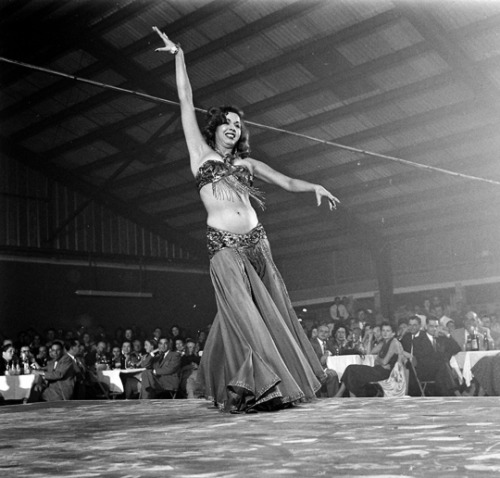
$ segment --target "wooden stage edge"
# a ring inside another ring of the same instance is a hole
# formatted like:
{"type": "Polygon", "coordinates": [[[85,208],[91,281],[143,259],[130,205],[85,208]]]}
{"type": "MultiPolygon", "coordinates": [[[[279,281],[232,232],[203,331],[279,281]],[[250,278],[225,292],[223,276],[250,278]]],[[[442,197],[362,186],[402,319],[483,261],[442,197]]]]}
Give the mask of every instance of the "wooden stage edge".
{"type": "Polygon", "coordinates": [[[0,476],[37,478],[58,477],[139,477],[216,478],[281,476],[286,477],[341,476],[362,477],[457,477],[500,476],[500,399],[496,397],[427,397],[394,399],[380,398],[322,399],[284,411],[232,416],[209,408],[210,403],[204,400],[75,401],[21,405],[0,406],[0,476]]]}

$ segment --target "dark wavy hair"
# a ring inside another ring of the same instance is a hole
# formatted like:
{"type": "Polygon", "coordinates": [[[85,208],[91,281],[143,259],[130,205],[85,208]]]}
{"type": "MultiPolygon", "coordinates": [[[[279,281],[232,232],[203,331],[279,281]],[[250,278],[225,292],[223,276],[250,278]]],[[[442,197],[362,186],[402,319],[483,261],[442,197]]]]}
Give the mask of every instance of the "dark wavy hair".
{"type": "Polygon", "coordinates": [[[217,107],[211,107],[208,111],[206,117],[206,124],[202,131],[203,136],[209,146],[213,149],[215,149],[215,135],[217,127],[223,124],[227,124],[227,114],[231,112],[239,115],[241,124],[241,135],[232,152],[243,158],[248,157],[250,152],[249,141],[249,132],[243,120],[243,113],[239,108],[232,106],[219,106],[217,107]]]}

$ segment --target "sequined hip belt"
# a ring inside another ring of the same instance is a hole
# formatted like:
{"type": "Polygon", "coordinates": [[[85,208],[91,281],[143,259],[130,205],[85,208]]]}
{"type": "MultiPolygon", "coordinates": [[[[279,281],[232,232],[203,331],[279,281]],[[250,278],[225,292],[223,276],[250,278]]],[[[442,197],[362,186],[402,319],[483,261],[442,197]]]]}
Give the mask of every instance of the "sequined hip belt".
{"type": "Polygon", "coordinates": [[[221,230],[208,226],[207,227],[207,245],[209,253],[209,257],[212,258],[215,253],[225,248],[239,249],[243,249],[255,247],[260,241],[267,238],[267,237],[264,227],[259,223],[256,227],[249,232],[244,234],[239,234],[221,230]]]}

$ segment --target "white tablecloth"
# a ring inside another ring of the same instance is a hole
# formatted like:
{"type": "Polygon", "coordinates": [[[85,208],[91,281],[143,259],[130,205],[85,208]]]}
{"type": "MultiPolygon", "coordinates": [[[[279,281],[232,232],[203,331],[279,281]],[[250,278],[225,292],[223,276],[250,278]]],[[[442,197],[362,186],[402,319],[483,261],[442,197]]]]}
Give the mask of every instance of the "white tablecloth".
{"type": "Polygon", "coordinates": [[[107,385],[111,393],[124,393],[124,386],[120,375],[125,374],[134,376],[139,379],[144,368],[139,368],[137,369],[127,369],[123,370],[119,369],[107,370],[99,370],[97,373],[99,381],[107,385]]]}
{"type": "Polygon", "coordinates": [[[471,369],[480,359],[486,356],[491,356],[499,354],[499,350],[492,350],[494,351],[460,352],[454,356],[459,367],[462,373],[463,378],[467,386],[470,386],[473,376],[471,369]]]}
{"type": "Polygon", "coordinates": [[[327,368],[334,370],[338,375],[340,381],[344,372],[348,365],[355,364],[371,366],[374,366],[375,355],[366,355],[363,360],[359,355],[337,355],[328,357],[327,362],[327,368]]]}
{"type": "Polygon", "coordinates": [[[30,374],[28,375],[18,375],[0,376],[0,395],[6,400],[28,400],[35,378],[35,374],[30,374]]]}

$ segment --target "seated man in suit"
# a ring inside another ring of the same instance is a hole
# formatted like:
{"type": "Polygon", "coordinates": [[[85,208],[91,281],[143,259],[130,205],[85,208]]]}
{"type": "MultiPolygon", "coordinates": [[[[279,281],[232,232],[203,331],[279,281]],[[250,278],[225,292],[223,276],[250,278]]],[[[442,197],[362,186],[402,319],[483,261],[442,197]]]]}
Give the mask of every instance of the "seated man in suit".
{"type": "Polygon", "coordinates": [[[339,381],[337,373],[333,370],[327,368],[327,357],[332,354],[328,347],[327,339],[329,334],[329,329],[327,325],[323,324],[318,329],[318,337],[311,339],[311,343],[316,354],[327,375],[327,379],[318,393],[318,396],[322,391],[326,392],[327,397],[333,397],[337,393],[339,386],[339,381]]]}
{"type": "Polygon", "coordinates": [[[74,360],[66,353],[65,354],[61,342],[54,341],[50,347],[50,351],[52,359],[48,361],[47,366],[33,372],[38,375],[30,401],[35,401],[39,400],[46,401],[69,400],[72,398],[74,390],[77,372],[74,360]]]}
{"type": "Polygon", "coordinates": [[[439,325],[439,319],[430,316],[427,320],[426,330],[421,332],[417,338],[413,343],[413,354],[416,360],[416,372],[420,381],[435,381],[435,393],[440,396],[461,395],[458,391],[459,385],[453,374],[449,361],[451,357],[459,352],[460,348],[456,342],[450,338],[448,331],[439,325]]]}
{"type": "Polygon", "coordinates": [[[142,385],[140,395],[141,399],[155,398],[157,394],[163,391],[177,391],[179,386],[179,375],[181,360],[180,354],[176,351],[172,352],[168,338],[162,337],[158,343],[159,354],[152,359],[151,364],[151,368],[142,372],[142,385]]]}
{"type": "Polygon", "coordinates": [[[472,334],[476,336],[477,342],[477,350],[481,351],[486,349],[493,350],[495,345],[488,328],[481,326],[479,319],[476,313],[470,310],[466,315],[464,327],[455,329],[452,333],[452,337],[461,348],[462,352],[468,350],[467,347],[468,339],[472,334]]]}

